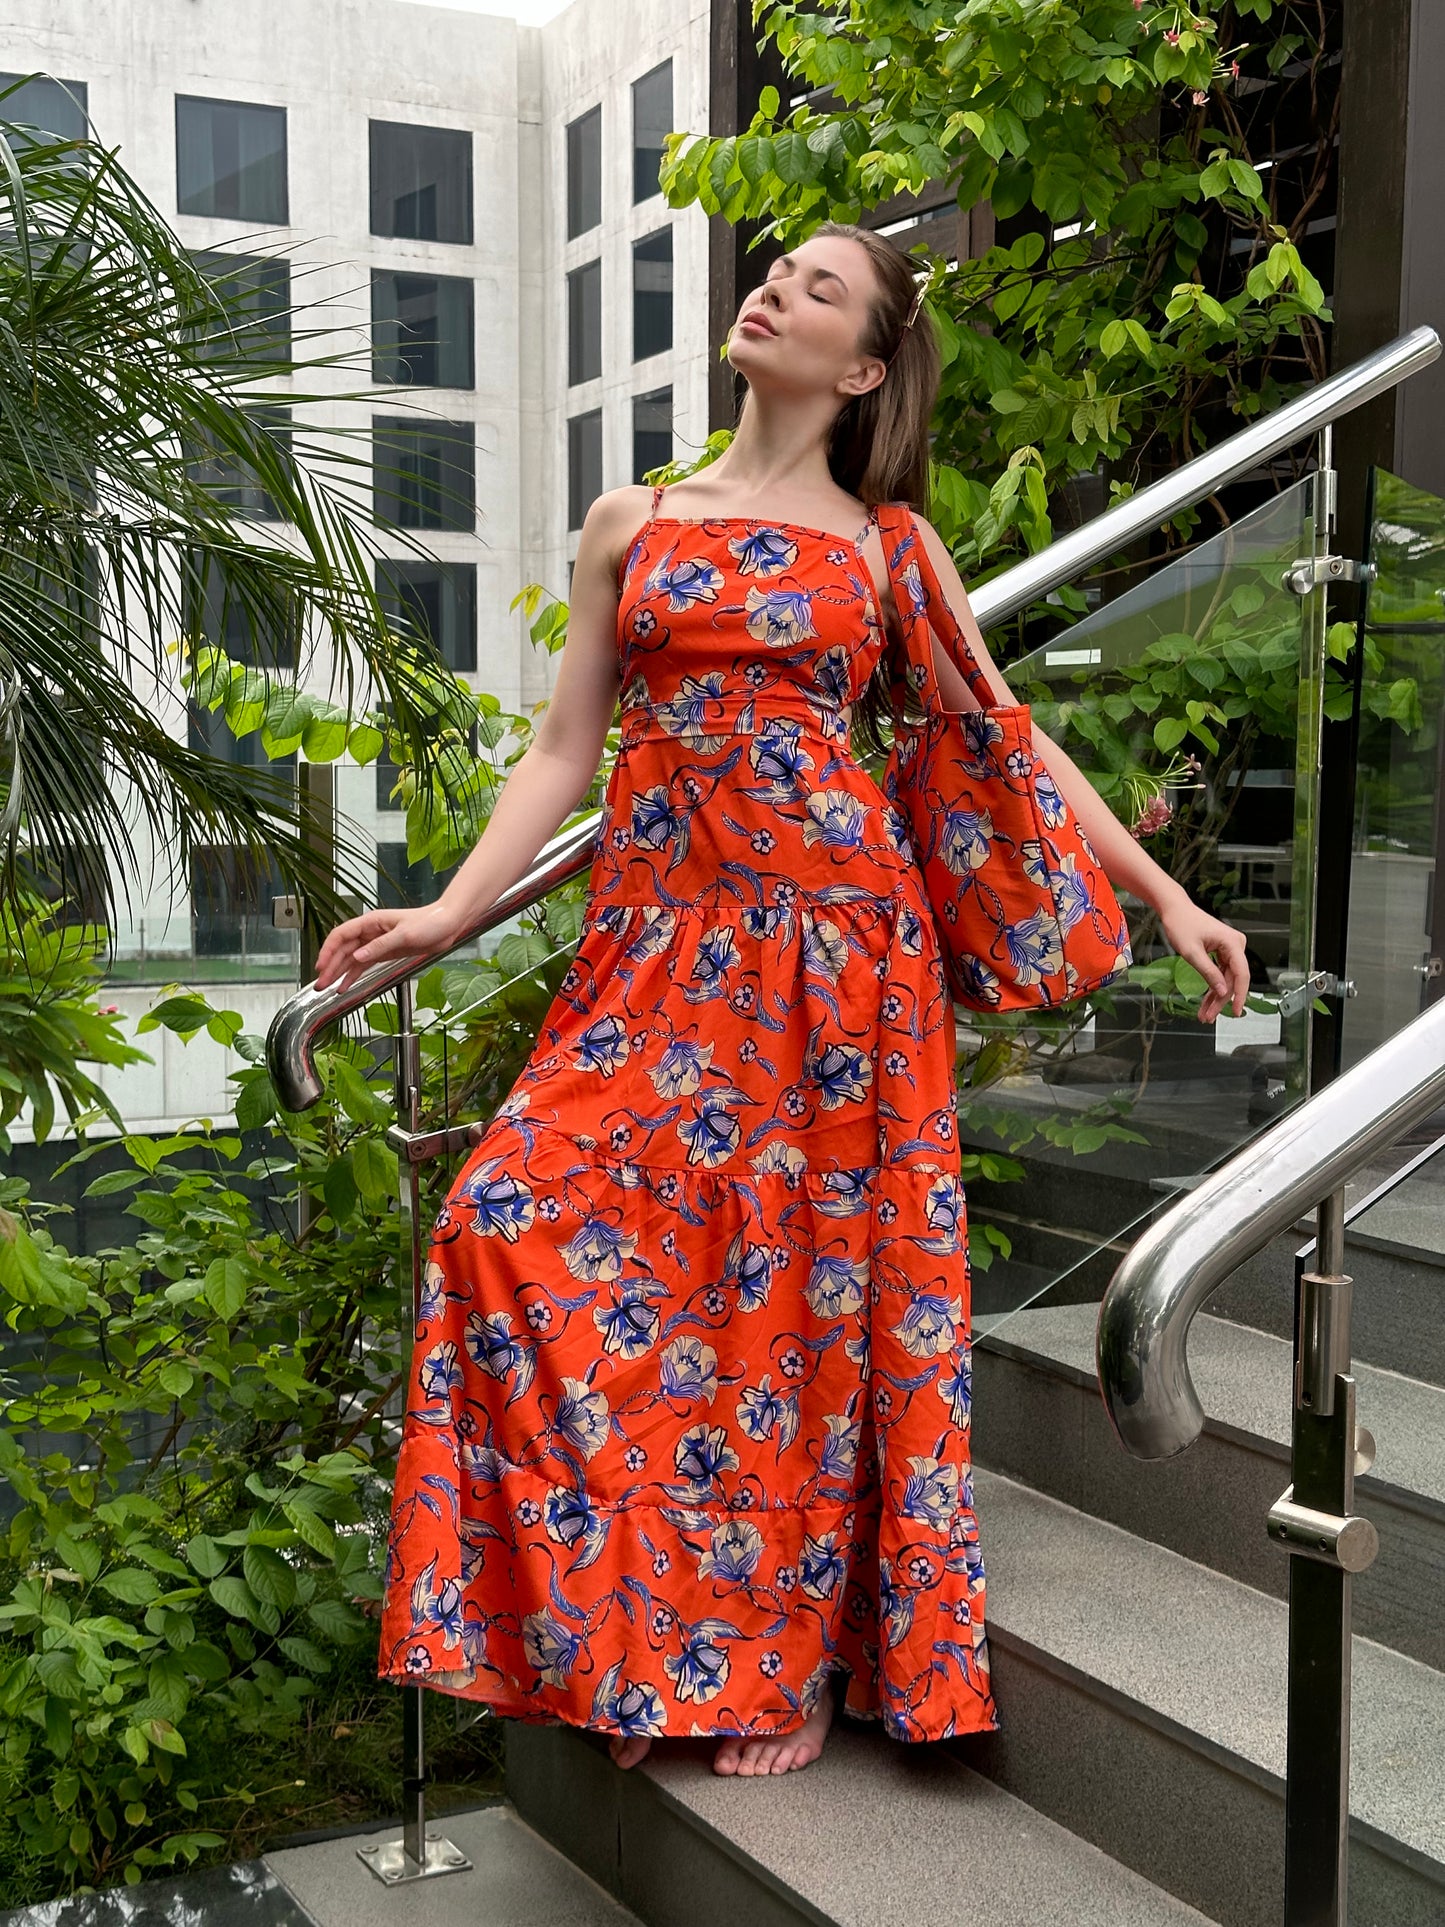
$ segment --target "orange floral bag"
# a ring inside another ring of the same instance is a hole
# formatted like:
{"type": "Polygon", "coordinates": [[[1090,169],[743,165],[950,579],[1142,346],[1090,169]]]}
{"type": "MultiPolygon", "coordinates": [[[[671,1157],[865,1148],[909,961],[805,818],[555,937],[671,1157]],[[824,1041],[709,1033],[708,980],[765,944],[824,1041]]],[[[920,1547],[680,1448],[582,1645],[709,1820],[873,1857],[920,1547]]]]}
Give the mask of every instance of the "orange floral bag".
{"type": "Polygon", "coordinates": [[[878,519],[905,644],[905,660],[893,666],[894,739],[882,784],[898,832],[912,848],[935,917],[951,992],[960,1004],[979,1010],[1051,1008],[1084,995],[1121,974],[1132,961],[1127,927],[1121,908],[1092,848],[1034,747],[1029,705],[1000,706],[942,590],[906,503],[880,506],[878,519]],[[944,709],[934,670],[931,626],[964,676],[980,708],[955,712],[944,709]]]}

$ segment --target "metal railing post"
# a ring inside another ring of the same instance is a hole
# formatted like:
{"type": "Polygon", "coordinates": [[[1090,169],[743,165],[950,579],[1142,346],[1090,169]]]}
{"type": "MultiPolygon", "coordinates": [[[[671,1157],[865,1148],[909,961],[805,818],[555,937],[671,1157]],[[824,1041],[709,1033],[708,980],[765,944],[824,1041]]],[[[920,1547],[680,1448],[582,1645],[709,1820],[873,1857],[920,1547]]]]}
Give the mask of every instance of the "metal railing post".
{"type": "Polygon", "coordinates": [[[1344,1192],[1339,1188],[1318,1205],[1314,1266],[1298,1278],[1291,1485],[1269,1513],[1268,1534],[1290,1553],[1285,1872],[1285,1927],[1347,1927],[1352,1577],[1372,1563],[1379,1545],[1374,1525],[1352,1513],[1357,1455],[1368,1465],[1374,1443],[1356,1431],[1356,1383],[1350,1372],[1351,1279],[1344,1271],[1344,1192]]]}
{"type": "MultiPolygon", "coordinates": [[[[403,1688],[403,1731],[402,1836],[356,1850],[375,1875],[389,1886],[471,1868],[472,1862],[453,1842],[426,1829],[425,1687],[418,1685],[403,1688]]],[[[424,1256],[420,1203],[420,1169],[416,1159],[399,1156],[399,1275],[402,1285],[402,1357],[409,1361],[420,1314],[424,1256]]],[[[397,1027],[394,1045],[396,1132],[413,1139],[418,1133],[421,1092],[420,1041],[415,1029],[413,986],[409,977],[396,985],[397,1027]]]]}

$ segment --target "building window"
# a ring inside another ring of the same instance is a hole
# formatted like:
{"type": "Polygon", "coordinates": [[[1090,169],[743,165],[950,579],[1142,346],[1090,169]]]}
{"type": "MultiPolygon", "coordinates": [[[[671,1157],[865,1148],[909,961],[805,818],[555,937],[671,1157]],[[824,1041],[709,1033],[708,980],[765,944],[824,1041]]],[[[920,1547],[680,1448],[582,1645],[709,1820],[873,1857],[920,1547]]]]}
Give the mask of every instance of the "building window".
{"type": "Polygon", "coordinates": [[[375,779],[375,805],[378,811],[388,811],[399,810],[405,807],[403,800],[392,794],[402,767],[393,761],[387,749],[383,748],[374,765],[375,779]]]}
{"type": "Polygon", "coordinates": [[[601,375],[601,263],[599,259],[588,263],[568,273],[568,381],[571,386],[601,375]]]}
{"type": "Polygon", "coordinates": [[[199,252],[194,257],[197,267],[210,284],[216,308],[202,317],[200,330],[207,355],[212,359],[264,362],[289,361],[292,349],[290,264],[286,260],[217,252],[199,252]]]}
{"type": "Polygon", "coordinates": [[[633,202],[637,203],[660,193],[659,173],[664,154],[665,137],[673,128],[673,86],[672,63],[669,59],[634,82],[632,86],[633,138],[633,202]]]}
{"type": "Polygon", "coordinates": [[[476,574],[475,565],[406,560],[377,562],[376,591],[391,620],[417,630],[432,642],[448,668],[461,673],[476,670],[476,574]]]}
{"type": "Polygon", "coordinates": [[[371,232],[380,236],[470,245],[473,239],[472,136],[468,130],[445,129],[374,120],[370,122],[371,232]]]}
{"type": "Polygon", "coordinates": [[[600,408],[568,420],[568,530],[579,529],[592,502],[602,492],[602,415],[600,408]]]}
{"type": "Polygon", "coordinates": [[[298,618],[295,604],[279,590],[260,598],[237,589],[216,559],[193,555],[185,579],[185,597],[189,628],[204,643],[222,650],[230,658],[245,665],[271,670],[294,671],[298,653],[298,618]]]}
{"type": "Polygon", "coordinates": [[[235,768],[274,773],[279,782],[289,777],[294,780],[297,758],[294,752],[274,759],[268,758],[261,745],[261,732],[259,728],[240,736],[233,734],[226,722],[223,709],[212,710],[192,702],[188,707],[188,745],[194,751],[206,754],[235,768]]]}
{"type": "Polygon", "coordinates": [[[669,226],[637,241],[633,247],[633,360],[637,361],[671,349],[673,342],[673,254],[672,231],[669,226]]]}
{"type": "Polygon", "coordinates": [[[178,95],[176,103],[178,209],[183,214],[226,218],[268,225],[285,225],[288,221],[286,111],[282,108],[178,95]]]}
{"type": "Polygon", "coordinates": [[[86,83],[78,81],[61,81],[45,76],[23,77],[17,74],[0,73],[0,117],[7,123],[29,125],[58,141],[80,140],[86,138],[88,93],[86,83]]]}
{"type": "Polygon", "coordinates": [[[408,864],[406,841],[386,841],[377,842],[376,907],[404,907],[435,902],[455,870],[455,866],[439,874],[433,868],[430,860],[424,857],[408,864]]]}
{"type": "Polygon", "coordinates": [[[634,397],[632,421],[632,482],[640,485],[649,471],[663,466],[672,460],[672,422],[673,392],[670,386],[634,397]]]}
{"type": "Polygon", "coordinates": [[[468,278],[374,271],[372,276],[373,380],[380,382],[461,389],[474,387],[474,298],[472,281],[468,278]]]}
{"type": "Polygon", "coordinates": [[[475,524],[475,432],[472,423],[417,423],[411,419],[376,418],[374,422],[374,488],[376,519],[401,528],[472,531],[475,524]]]}
{"type": "Polygon", "coordinates": [[[567,238],[572,239],[597,225],[601,219],[601,109],[599,104],[568,124],[566,132],[567,150],[567,238]]]}
{"type": "MultiPolygon", "coordinates": [[[[228,451],[218,453],[209,442],[198,440],[187,444],[188,469],[193,481],[209,490],[220,503],[256,520],[278,520],[282,517],[261,473],[252,465],[228,451]]],[[[274,444],[275,460],[289,461],[291,436],[289,408],[270,404],[250,406],[244,412],[274,444]]]]}

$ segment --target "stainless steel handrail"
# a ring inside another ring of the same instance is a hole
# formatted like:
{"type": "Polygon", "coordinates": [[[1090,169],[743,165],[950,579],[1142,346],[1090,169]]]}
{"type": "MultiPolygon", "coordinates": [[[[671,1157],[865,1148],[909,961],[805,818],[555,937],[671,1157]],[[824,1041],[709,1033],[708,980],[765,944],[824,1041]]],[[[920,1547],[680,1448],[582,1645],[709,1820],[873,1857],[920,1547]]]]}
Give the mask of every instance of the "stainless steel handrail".
{"type": "MultiPolygon", "coordinates": [[[[994,626],[1056,587],[1330,421],[1369,400],[1436,359],[1442,343],[1435,329],[1422,325],[1382,347],[1248,426],[970,593],[970,605],[982,628],[994,626]]],[[[287,1109],[301,1110],[317,1100],[322,1087],[314,1066],[314,1041],[326,1027],[526,908],[546,892],[586,870],[591,860],[600,814],[594,811],[551,839],[527,874],[450,946],[379,965],[348,983],[322,991],[307,985],[279,1010],[268,1033],[267,1058],[279,1097],[287,1109]]]]}
{"type": "Polygon", "coordinates": [[[1445,1002],[1437,1003],[1250,1143],[1162,1216],[1132,1247],[1116,1270],[1101,1305],[1096,1340],[1098,1378],[1112,1423],[1127,1451],[1145,1460],[1168,1457],[1186,1448],[1200,1433],[1205,1418],[1190,1372],[1186,1353],[1191,1322],[1209,1296],[1240,1266],[1445,1100],[1445,1002]]]}

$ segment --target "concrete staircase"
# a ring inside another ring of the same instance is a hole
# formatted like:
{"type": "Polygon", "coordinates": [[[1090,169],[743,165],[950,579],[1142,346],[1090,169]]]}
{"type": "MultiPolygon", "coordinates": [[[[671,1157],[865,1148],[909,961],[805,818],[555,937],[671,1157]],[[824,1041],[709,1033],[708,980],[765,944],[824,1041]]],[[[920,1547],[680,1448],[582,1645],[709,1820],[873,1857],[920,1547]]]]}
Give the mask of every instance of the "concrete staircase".
{"type": "MultiPolygon", "coordinates": [[[[1093,1377],[1094,1303],[1049,1305],[992,1321],[975,1348],[975,1453],[994,1671],[1004,1725],[999,1735],[912,1750],[845,1722],[816,1767],[774,1781],[721,1780],[708,1771],[709,1746],[620,1775],[599,1743],[579,1734],[516,1726],[508,1737],[509,1795],[525,1820],[649,1927],[826,1923],[830,1927],[1082,1927],[1082,1923],[1213,1921],[1224,1927],[1277,1927],[1282,1918],[1288,1560],[1265,1537],[1265,1514],[1288,1482],[1294,1240],[1260,1257],[1196,1324],[1190,1357],[1209,1420],[1202,1440],[1176,1461],[1144,1465],[1124,1455],[1108,1426],[1093,1377]]],[[[1356,1293],[1361,1418],[1380,1442],[1376,1465],[1358,1484],[1358,1503],[1381,1531],[1380,1560],[1354,1584],[1351,1920],[1359,1927],[1439,1927],[1445,1920],[1445,1388],[1444,1264],[1432,1246],[1383,1235],[1379,1220],[1350,1242],[1356,1293]]]]}

